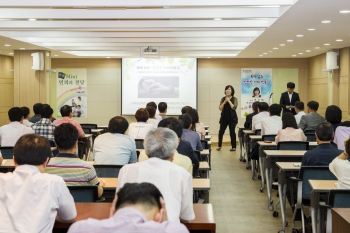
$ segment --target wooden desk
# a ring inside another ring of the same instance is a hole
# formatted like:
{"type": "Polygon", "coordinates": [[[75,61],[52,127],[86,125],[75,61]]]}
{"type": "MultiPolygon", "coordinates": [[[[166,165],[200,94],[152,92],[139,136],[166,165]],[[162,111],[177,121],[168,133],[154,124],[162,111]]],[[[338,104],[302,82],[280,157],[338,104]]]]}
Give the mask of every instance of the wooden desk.
{"type": "Polygon", "coordinates": [[[205,135],[205,140],[211,140],[212,136],[210,135],[205,135]]]}
{"type": "Polygon", "coordinates": [[[206,173],[206,177],[204,177],[209,179],[210,177],[210,173],[209,175],[210,169],[210,167],[207,161],[201,161],[200,160],[199,165],[198,171],[205,171],[206,173]]]}
{"type": "Polygon", "coordinates": [[[349,233],[350,231],[350,208],[332,208],[332,232],[337,233],[349,233]]]}
{"type": "MultiPolygon", "coordinates": [[[[286,173],[289,172],[294,171],[298,171],[300,170],[300,166],[293,166],[294,162],[276,162],[277,167],[279,168],[278,177],[278,187],[279,197],[281,209],[282,229],[279,231],[285,231],[285,228],[287,224],[285,212],[286,206],[286,192],[287,184],[286,173]]],[[[276,205],[274,209],[276,213],[276,205]]]]}
{"type": "MultiPolygon", "coordinates": [[[[193,207],[195,215],[195,219],[188,222],[185,225],[190,232],[205,232],[216,233],[216,222],[215,224],[213,209],[211,204],[193,204],[193,207]]],[[[76,207],[77,213],[76,221],[83,220],[90,218],[98,219],[100,220],[109,218],[109,212],[111,203],[75,203],[76,207]]],[[[67,232],[67,231],[71,224],[69,223],[62,223],[56,221],[54,225],[53,232],[67,232]]]]}
{"type": "Polygon", "coordinates": [[[91,129],[92,134],[96,134],[97,135],[104,131],[104,129],[91,129]]]}
{"type": "Polygon", "coordinates": [[[337,180],[309,180],[309,183],[312,189],[310,196],[311,217],[312,221],[312,229],[316,229],[316,232],[321,232],[321,228],[323,228],[323,224],[321,225],[322,221],[318,221],[318,217],[320,197],[320,193],[325,193],[332,189],[336,189],[337,187],[336,186],[337,180]]]}
{"type": "Polygon", "coordinates": [[[260,135],[249,135],[249,137],[252,141],[253,140],[257,141],[262,140],[262,136],[260,135]]]}

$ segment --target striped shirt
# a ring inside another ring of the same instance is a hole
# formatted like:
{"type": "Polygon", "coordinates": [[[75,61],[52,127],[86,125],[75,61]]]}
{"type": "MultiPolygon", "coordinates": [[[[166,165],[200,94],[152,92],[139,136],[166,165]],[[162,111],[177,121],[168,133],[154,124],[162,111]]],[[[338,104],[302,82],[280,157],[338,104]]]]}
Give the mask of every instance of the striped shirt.
{"type": "Polygon", "coordinates": [[[89,163],[78,158],[76,155],[72,154],[59,153],[55,157],[51,158],[46,168],[45,172],[50,174],[54,174],[62,177],[65,182],[67,186],[73,186],[94,185],[98,185],[99,181],[95,170],[92,164],[89,163]]]}

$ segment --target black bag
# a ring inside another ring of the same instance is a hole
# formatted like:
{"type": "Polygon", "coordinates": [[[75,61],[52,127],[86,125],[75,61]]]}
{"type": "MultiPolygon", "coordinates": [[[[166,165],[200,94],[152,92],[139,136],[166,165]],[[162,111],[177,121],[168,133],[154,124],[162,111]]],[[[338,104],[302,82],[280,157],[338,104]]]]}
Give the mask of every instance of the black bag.
{"type": "Polygon", "coordinates": [[[252,160],[258,160],[259,158],[259,145],[260,144],[256,143],[251,151],[250,155],[249,153],[249,158],[252,160]]]}

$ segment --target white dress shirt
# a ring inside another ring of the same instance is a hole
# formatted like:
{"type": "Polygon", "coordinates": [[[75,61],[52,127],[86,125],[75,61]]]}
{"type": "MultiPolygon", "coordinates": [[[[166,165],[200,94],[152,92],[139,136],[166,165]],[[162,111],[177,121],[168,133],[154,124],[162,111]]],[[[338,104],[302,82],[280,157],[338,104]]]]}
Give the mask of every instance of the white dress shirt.
{"type": "Polygon", "coordinates": [[[167,160],[163,160],[158,158],[151,158],[139,163],[125,165],[120,171],[118,178],[118,186],[116,192],[117,192],[123,187],[125,183],[137,183],[148,182],[154,184],[159,189],[163,196],[165,201],[169,221],[175,222],[179,222],[179,218],[186,220],[193,220],[195,217],[193,207],[193,197],[192,176],[183,168],[167,160]]]}
{"type": "Polygon", "coordinates": [[[151,130],[155,128],[152,124],[148,124],[144,122],[139,122],[135,123],[130,123],[128,133],[129,136],[134,139],[144,139],[147,133],[151,130]]]}
{"type": "Polygon", "coordinates": [[[342,160],[337,157],[329,164],[329,168],[332,173],[336,176],[338,180],[337,184],[337,188],[340,189],[350,189],[350,175],[349,177],[350,169],[350,162],[347,160],[342,160]]]}
{"type": "Polygon", "coordinates": [[[160,121],[156,119],[150,118],[149,118],[147,122],[147,123],[152,125],[155,127],[153,128],[157,128],[160,121]]]}
{"type": "Polygon", "coordinates": [[[159,114],[155,114],[156,119],[159,121],[163,120],[162,119],[162,118],[159,114]]]}
{"type": "Polygon", "coordinates": [[[274,116],[269,117],[262,120],[261,123],[261,135],[277,135],[278,132],[281,128],[282,130],[282,120],[280,116],[278,116],[274,115],[274,116]]]}
{"type": "Polygon", "coordinates": [[[305,115],[307,114],[303,111],[301,111],[295,115],[295,117],[297,125],[300,123],[300,120],[303,115],[305,115]]]}
{"type": "Polygon", "coordinates": [[[257,115],[253,116],[252,121],[252,130],[261,129],[261,121],[264,119],[269,117],[269,112],[265,111],[258,113],[257,115]]]}
{"type": "Polygon", "coordinates": [[[23,124],[27,126],[28,127],[32,127],[30,126],[34,124],[26,119],[23,119],[23,124]]]}
{"type": "MultiPolygon", "coordinates": [[[[293,92],[290,94],[289,95],[289,91],[288,93],[290,102],[291,103],[293,92]]],[[[290,108],[289,110],[291,110],[290,108]]]]}
{"type": "Polygon", "coordinates": [[[349,138],[350,132],[350,127],[342,126],[338,126],[335,132],[334,138],[333,142],[337,144],[338,149],[342,150],[346,150],[345,149],[344,141],[349,138]]]}
{"type": "Polygon", "coordinates": [[[24,125],[17,121],[14,121],[7,125],[0,127],[0,144],[3,148],[4,146],[13,147],[17,141],[21,136],[25,134],[29,134],[34,133],[33,129],[30,128],[24,125]]]}
{"type": "Polygon", "coordinates": [[[0,232],[21,232],[26,233],[30,232],[43,233],[52,232],[53,226],[57,215],[63,220],[73,220],[76,216],[76,211],[74,201],[63,179],[59,176],[41,173],[37,167],[30,165],[19,165],[13,173],[0,173],[0,217],[1,221],[0,228],[0,232]]]}

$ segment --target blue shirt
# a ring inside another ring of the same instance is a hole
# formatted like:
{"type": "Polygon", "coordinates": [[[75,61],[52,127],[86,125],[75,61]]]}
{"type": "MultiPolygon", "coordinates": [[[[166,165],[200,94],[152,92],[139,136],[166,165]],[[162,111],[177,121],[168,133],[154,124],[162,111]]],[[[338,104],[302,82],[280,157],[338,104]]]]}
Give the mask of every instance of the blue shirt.
{"type": "Polygon", "coordinates": [[[133,163],[137,162],[137,158],[135,140],[129,136],[123,134],[113,133],[106,133],[100,135],[95,139],[93,151],[95,160],[94,164],[105,165],[125,165],[129,163],[133,163]]]}
{"type": "Polygon", "coordinates": [[[202,151],[203,149],[199,136],[199,134],[197,132],[188,130],[189,129],[183,129],[183,133],[181,139],[185,141],[187,141],[191,143],[191,146],[193,150],[197,150],[202,151]]]}

